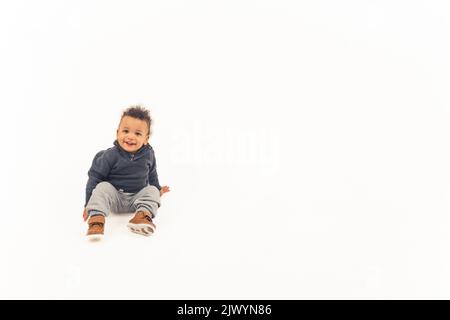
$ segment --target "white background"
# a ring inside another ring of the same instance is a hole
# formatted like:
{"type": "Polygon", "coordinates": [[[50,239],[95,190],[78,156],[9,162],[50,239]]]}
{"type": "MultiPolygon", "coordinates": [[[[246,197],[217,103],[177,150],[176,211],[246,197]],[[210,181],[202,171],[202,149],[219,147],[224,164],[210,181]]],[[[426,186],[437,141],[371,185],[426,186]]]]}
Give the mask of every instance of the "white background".
{"type": "Polygon", "coordinates": [[[445,1],[197,1],[1,1],[0,6],[1,210],[0,247],[0,298],[237,299],[287,299],[450,298],[450,119],[449,4],[445,1]],[[88,170],[95,152],[111,147],[122,110],[138,102],[150,108],[154,122],[151,143],[156,152],[160,182],[173,190],[165,196],[156,221],[157,233],[149,239],[128,232],[125,225],[131,215],[112,215],[107,222],[104,242],[87,243],[82,215],[88,170]]]}

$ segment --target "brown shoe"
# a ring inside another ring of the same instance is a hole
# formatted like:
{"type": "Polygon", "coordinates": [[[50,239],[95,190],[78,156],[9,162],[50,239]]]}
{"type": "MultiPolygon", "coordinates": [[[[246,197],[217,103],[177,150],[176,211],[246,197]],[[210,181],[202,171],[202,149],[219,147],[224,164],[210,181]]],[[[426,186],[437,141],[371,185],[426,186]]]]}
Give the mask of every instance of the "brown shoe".
{"type": "Polygon", "coordinates": [[[88,223],[89,229],[88,227],[87,235],[88,239],[96,241],[96,240],[100,240],[103,238],[104,232],[105,217],[102,215],[96,215],[89,218],[88,223]]]}
{"type": "Polygon", "coordinates": [[[153,234],[155,231],[156,227],[154,223],[153,224],[152,219],[148,213],[140,211],[138,211],[135,215],[129,222],[127,226],[132,232],[140,234],[145,236],[149,236],[153,234]]]}

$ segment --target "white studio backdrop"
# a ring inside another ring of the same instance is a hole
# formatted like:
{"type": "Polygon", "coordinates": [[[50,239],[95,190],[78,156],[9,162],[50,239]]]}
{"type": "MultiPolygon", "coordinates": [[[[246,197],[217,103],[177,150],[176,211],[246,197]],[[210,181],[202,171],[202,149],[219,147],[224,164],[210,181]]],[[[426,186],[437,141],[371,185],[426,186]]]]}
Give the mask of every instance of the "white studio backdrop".
{"type": "Polygon", "coordinates": [[[0,97],[2,141],[1,230],[0,298],[37,299],[123,298],[128,299],[343,299],[450,298],[450,159],[449,30],[450,3],[441,1],[135,1],[0,1],[0,97]],[[81,219],[87,173],[95,152],[111,147],[122,110],[139,102],[150,109],[154,122],[150,143],[155,148],[161,185],[169,185],[173,191],[163,196],[154,237],[143,239],[124,228],[129,216],[111,216],[107,222],[104,242],[92,244],[85,240],[86,226],[81,219]]]}

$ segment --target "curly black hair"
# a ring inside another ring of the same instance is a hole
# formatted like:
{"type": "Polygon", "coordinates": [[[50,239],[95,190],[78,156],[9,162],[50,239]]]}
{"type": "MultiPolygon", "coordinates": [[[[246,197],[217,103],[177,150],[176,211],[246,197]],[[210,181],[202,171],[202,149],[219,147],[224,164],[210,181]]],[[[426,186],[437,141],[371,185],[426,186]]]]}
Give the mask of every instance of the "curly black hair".
{"type": "Polygon", "coordinates": [[[151,129],[150,131],[151,125],[152,119],[151,119],[149,111],[143,107],[139,105],[135,105],[137,106],[132,106],[128,108],[122,113],[121,120],[126,116],[132,117],[133,118],[142,120],[146,122],[148,126],[148,135],[150,135],[151,131],[151,129]]]}

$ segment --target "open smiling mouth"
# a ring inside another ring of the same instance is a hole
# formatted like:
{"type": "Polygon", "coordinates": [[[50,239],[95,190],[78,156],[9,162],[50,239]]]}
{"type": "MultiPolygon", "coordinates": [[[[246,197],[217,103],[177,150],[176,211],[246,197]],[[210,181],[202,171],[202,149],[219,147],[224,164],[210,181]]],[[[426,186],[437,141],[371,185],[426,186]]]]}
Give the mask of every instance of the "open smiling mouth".
{"type": "Polygon", "coordinates": [[[132,147],[136,145],[136,143],[134,143],[124,142],[125,145],[129,147],[132,147]]]}

